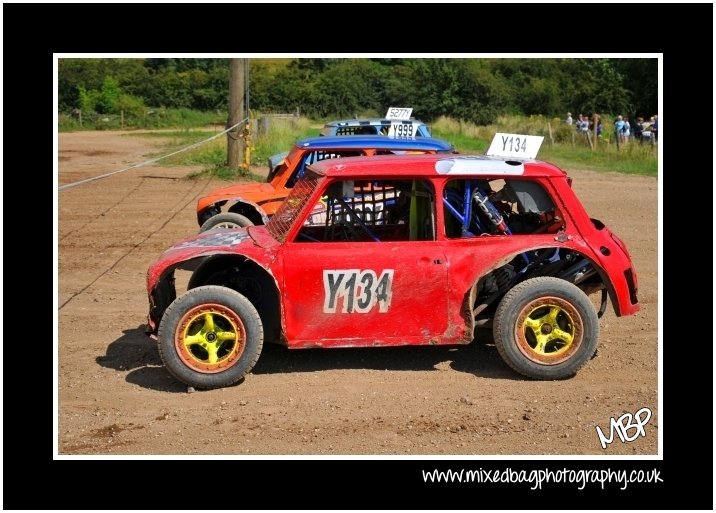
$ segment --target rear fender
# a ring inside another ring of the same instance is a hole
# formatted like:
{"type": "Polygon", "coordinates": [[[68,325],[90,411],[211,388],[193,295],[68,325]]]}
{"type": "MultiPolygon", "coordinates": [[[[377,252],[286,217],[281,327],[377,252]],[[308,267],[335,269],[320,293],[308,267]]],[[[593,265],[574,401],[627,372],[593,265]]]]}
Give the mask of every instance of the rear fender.
{"type": "Polygon", "coordinates": [[[268,223],[269,217],[265,210],[258,204],[245,199],[239,199],[229,208],[229,212],[231,212],[243,215],[252,221],[255,225],[264,224],[268,223]]]}
{"type": "Polygon", "coordinates": [[[266,224],[268,221],[268,215],[258,203],[239,196],[227,195],[218,195],[202,198],[197,205],[197,219],[205,219],[205,213],[208,209],[215,208],[222,209],[220,208],[228,203],[232,204],[227,211],[238,213],[246,216],[256,224],[266,224]]]}

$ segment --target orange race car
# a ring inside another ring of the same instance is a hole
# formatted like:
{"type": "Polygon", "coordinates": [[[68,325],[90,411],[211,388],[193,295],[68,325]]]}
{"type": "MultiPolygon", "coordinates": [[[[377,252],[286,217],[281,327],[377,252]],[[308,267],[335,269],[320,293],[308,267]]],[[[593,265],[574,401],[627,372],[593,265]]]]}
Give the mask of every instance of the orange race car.
{"type": "Polygon", "coordinates": [[[306,166],[327,159],[352,156],[366,156],[417,153],[418,154],[455,153],[453,145],[443,140],[427,137],[408,139],[400,139],[378,135],[323,136],[299,140],[288,154],[271,157],[269,161],[269,173],[265,183],[237,184],[213,190],[209,194],[198,199],[197,206],[197,219],[201,232],[218,227],[229,228],[265,224],[287,197],[296,181],[305,173],[306,166]]]}

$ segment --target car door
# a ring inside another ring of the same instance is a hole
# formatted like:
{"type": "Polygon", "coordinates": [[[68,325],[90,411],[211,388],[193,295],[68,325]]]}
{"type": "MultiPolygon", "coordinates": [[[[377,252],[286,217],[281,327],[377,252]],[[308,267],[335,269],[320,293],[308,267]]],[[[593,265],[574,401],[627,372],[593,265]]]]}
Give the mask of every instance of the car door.
{"type": "MultiPolygon", "coordinates": [[[[363,201],[364,212],[371,211],[370,215],[352,211],[354,218],[361,216],[368,236],[359,241],[332,237],[328,240],[320,236],[304,237],[299,233],[293,241],[286,242],[281,249],[284,329],[289,347],[340,347],[437,343],[446,330],[448,314],[447,267],[443,249],[432,233],[421,236],[389,212],[398,206],[393,194],[375,194],[370,209],[366,208],[369,202],[363,201]]],[[[328,211],[326,225],[341,216],[328,211]]],[[[363,226],[355,227],[355,233],[362,232],[363,226]]],[[[423,219],[428,213],[423,209],[423,219]]],[[[342,212],[343,222],[347,216],[342,212]]],[[[421,211],[413,208],[412,213],[421,211]]]]}

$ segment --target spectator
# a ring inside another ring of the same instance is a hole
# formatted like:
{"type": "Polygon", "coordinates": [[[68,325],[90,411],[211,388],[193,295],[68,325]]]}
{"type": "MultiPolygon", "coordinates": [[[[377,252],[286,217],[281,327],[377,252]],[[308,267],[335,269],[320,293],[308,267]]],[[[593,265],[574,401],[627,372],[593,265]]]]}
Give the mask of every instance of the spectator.
{"type": "Polygon", "coordinates": [[[600,114],[596,114],[597,124],[596,131],[597,137],[600,137],[602,134],[603,128],[600,114]]]}
{"type": "Polygon", "coordinates": [[[573,119],[570,112],[567,112],[566,123],[568,125],[572,125],[573,123],[573,119]]]}
{"type": "Polygon", "coordinates": [[[579,120],[577,124],[577,129],[581,132],[587,132],[589,129],[589,121],[587,117],[582,115],[583,114],[579,114],[579,120]]]}
{"type": "Polygon", "coordinates": [[[659,116],[655,115],[652,118],[653,122],[652,129],[653,137],[655,142],[658,141],[658,117],[659,116]]]}
{"type": "Polygon", "coordinates": [[[625,141],[625,131],[624,127],[625,123],[622,116],[618,114],[615,124],[615,133],[618,138],[619,142],[623,143],[627,141],[625,141]]]}
{"type": "Polygon", "coordinates": [[[643,131],[643,118],[637,116],[636,121],[632,120],[631,125],[631,130],[635,139],[641,143],[643,141],[642,137],[643,131]]]}
{"type": "Polygon", "coordinates": [[[631,127],[629,119],[629,117],[625,115],[624,120],[623,130],[624,134],[624,142],[628,142],[629,138],[631,135],[631,127]]]}

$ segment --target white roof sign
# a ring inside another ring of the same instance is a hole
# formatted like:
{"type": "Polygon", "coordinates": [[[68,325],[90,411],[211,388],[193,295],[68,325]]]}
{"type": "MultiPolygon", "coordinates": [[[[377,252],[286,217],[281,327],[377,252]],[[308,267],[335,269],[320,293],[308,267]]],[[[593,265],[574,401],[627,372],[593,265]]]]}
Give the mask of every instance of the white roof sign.
{"type": "Polygon", "coordinates": [[[386,115],[386,119],[408,120],[412,114],[412,108],[405,108],[389,107],[386,115]]]}
{"type": "Polygon", "coordinates": [[[522,159],[534,159],[538,152],[544,139],[542,136],[533,136],[517,134],[501,133],[496,133],[485,155],[491,156],[508,157],[522,159]]]}

